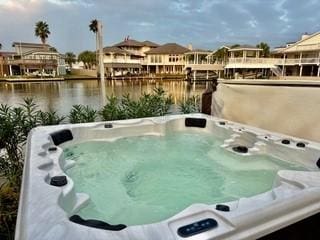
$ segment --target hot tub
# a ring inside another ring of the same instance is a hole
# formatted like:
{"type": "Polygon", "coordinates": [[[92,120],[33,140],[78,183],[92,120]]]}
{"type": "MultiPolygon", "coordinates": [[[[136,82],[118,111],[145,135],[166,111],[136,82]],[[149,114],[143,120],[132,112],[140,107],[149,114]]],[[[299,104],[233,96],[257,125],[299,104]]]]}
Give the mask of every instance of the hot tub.
{"type": "Polygon", "coordinates": [[[320,144],[255,128],[201,114],[190,114],[151,118],[95,123],[41,127],[34,129],[28,139],[27,150],[15,238],[20,240],[53,239],[96,239],[129,240],[158,239],[168,240],[175,239],[255,239],[320,212],[320,144]]]}

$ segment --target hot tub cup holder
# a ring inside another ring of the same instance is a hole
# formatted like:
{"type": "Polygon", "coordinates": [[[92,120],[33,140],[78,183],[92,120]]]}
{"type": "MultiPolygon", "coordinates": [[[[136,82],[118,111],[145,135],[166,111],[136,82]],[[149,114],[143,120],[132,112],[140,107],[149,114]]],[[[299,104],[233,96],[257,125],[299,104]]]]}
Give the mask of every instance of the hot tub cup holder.
{"type": "Polygon", "coordinates": [[[281,139],[281,143],[285,145],[289,145],[291,142],[291,141],[287,139],[283,139],[282,141],[281,139]]]}
{"type": "Polygon", "coordinates": [[[51,178],[50,181],[50,185],[58,187],[64,186],[68,183],[67,178],[66,176],[55,176],[51,178]]]}
{"type": "Polygon", "coordinates": [[[219,211],[228,212],[230,211],[230,207],[227,205],[221,204],[217,204],[215,209],[219,211]]]}
{"type": "Polygon", "coordinates": [[[302,142],[298,142],[297,141],[296,146],[300,148],[305,148],[306,146],[306,144],[302,142]]]}
{"type": "Polygon", "coordinates": [[[248,149],[249,151],[248,147],[241,145],[236,146],[232,147],[232,150],[235,152],[243,154],[248,153],[248,149]]]}
{"type": "Polygon", "coordinates": [[[111,123],[106,123],[105,125],[104,123],[104,128],[113,128],[113,124],[111,123]]]}

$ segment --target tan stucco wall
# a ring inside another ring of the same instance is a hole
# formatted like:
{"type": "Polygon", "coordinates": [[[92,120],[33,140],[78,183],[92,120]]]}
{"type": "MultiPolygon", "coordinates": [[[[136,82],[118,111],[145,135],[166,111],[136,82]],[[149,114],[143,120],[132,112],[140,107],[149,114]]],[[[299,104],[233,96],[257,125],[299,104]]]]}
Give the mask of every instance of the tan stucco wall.
{"type": "Polygon", "coordinates": [[[219,83],[217,90],[213,96],[213,102],[212,111],[213,115],[234,121],[269,130],[320,142],[320,87],[282,86],[245,85],[236,85],[219,83]]]}

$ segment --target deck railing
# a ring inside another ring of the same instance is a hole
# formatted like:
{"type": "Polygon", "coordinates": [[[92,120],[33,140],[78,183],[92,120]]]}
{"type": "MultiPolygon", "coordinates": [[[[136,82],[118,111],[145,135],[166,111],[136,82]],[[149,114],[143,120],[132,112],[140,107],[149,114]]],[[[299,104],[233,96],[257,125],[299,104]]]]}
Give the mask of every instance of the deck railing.
{"type": "Polygon", "coordinates": [[[130,64],[130,63],[133,64],[141,64],[142,62],[142,60],[136,59],[128,59],[121,58],[117,59],[104,59],[104,63],[115,63],[130,64]]]}
{"type": "Polygon", "coordinates": [[[287,59],[277,58],[231,58],[228,60],[228,64],[263,64],[282,65],[290,65],[309,64],[318,64],[320,63],[319,58],[296,58],[292,59],[288,58],[287,59]]]}
{"type": "Polygon", "coordinates": [[[11,65],[57,65],[57,60],[51,59],[8,59],[7,61],[6,59],[6,64],[11,65]]]}

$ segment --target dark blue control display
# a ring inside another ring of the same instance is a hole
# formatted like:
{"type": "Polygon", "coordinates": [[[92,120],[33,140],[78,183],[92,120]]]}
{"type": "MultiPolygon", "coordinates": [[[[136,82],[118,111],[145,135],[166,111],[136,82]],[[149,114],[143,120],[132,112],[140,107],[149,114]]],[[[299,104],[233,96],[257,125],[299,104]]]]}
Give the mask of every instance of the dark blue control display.
{"type": "Polygon", "coordinates": [[[208,219],[201,220],[197,222],[186,225],[179,228],[178,228],[177,232],[179,236],[184,237],[188,237],[204,232],[212,229],[218,226],[218,224],[216,220],[211,218],[206,218],[208,219]]]}

